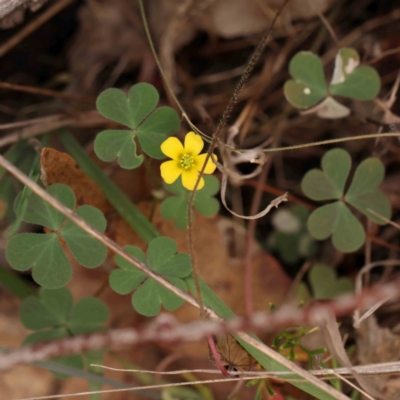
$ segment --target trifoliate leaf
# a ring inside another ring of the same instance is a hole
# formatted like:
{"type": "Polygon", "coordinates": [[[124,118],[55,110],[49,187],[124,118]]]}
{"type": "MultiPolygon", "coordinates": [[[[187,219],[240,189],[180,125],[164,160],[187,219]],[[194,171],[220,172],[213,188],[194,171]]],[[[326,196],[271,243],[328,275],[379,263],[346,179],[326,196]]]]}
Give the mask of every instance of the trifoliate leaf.
{"type": "Polygon", "coordinates": [[[132,130],[128,131],[108,130],[100,133],[96,138],[94,149],[98,157],[104,161],[110,161],[117,159],[120,166],[127,169],[135,168],[141,164],[144,156],[136,154],[135,136],[137,136],[143,151],[151,157],[160,159],[165,157],[160,148],[162,142],[169,136],[177,132],[180,126],[180,121],[176,112],[171,107],[161,107],[155,110],[159,97],[157,91],[152,85],[145,83],[140,83],[132,86],[127,97],[123,91],[116,89],[108,89],[100,94],[97,100],[97,107],[100,113],[111,120],[121,123],[132,130]]]}
{"type": "MultiPolygon", "coordinates": [[[[66,285],[70,280],[72,272],[70,264],[60,244],[60,236],[64,239],[73,254],[80,263],[89,268],[97,267],[105,260],[107,253],[106,247],[97,240],[70,221],[67,222],[66,217],[54,209],[46,202],[33,193],[29,198],[24,217],[25,221],[41,224],[57,232],[42,234],[29,233],[16,235],[10,240],[6,249],[6,257],[12,267],[17,270],[24,271],[33,268],[32,275],[35,282],[48,289],[55,289],[66,285]]],[[[106,225],[106,220],[100,211],[91,206],[82,206],[75,211],[91,225],[99,231],[104,232],[106,225]]],[[[75,198],[71,189],[64,185],[56,184],[48,187],[47,191],[68,207],[72,209],[75,203],[75,198]]]]}
{"type": "MultiPolygon", "coordinates": [[[[132,296],[132,303],[137,312],[146,316],[152,316],[157,315],[160,311],[162,306],[168,310],[173,310],[179,307],[183,302],[180,298],[151,278],[149,278],[136,268],[118,256],[116,262],[120,269],[112,272],[110,279],[110,285],[118,293],[125,294],[135,290],[132,296]]],[[[191,272],[191,262],[190,257],[186,254],[176,254],[177,246],[176,242],[169,238],[160,236],[154,239],[149,244],[147,254],[147,261],[141,250],[132,246],[126,247],[125,250],[139,259],[139,261],[144,262],[152,269],[183,291],[187,290],[186,283],[181,278],[187,277],[191,272]]]]}
{"type": "MultiPolygon", "coordinates": [[[[39,293],[39,297],[32,296],[24,299],[21,305],[20,312],[21,320],[25,327],[37,331],[25,337],[24,344],[31,344],[69,337],[75,334],[79,334],[91,332],[101,329],[101,325],[108,319],[108,308],[101,300],[91,297],[82,299],[73,306],[73,298],[67,287],[55,290],[40,289],[39,293]]],[[[76,356],[68,356],[54,359],[53,361],[66,366],[82,369],[84,366],[82,355],[76,356]]],[[[67,378],[68,376],[63,374],[55,373],[56,377],[67,378]]]]}

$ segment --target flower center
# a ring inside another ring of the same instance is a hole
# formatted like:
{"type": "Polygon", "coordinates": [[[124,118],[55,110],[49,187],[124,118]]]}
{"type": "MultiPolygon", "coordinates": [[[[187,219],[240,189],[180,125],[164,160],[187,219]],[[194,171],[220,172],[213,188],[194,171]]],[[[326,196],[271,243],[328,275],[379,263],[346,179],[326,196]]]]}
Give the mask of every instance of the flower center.
{"type": "Polygon", "coordinates": [[[194,165],[194,159],[192,155],[188,154],[182,154],[180,157],[179,162],[179,166],[184,169],[187,170],[193,167],[194,165]]]}

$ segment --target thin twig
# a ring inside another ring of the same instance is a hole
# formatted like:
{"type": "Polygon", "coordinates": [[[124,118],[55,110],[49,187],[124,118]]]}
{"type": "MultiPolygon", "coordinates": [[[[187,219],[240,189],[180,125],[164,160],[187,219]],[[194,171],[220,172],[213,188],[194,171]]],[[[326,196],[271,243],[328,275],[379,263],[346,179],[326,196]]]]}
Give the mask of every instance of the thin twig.
{"type": "MultiPolygon", "coordinates": [[[[341,376],[346,376],[353,377],[352,372],[353,370],[362,375],[390,375],[396,373],[400,373],[400,361],[395,362],[381,363],[355,366],[350,369],[345,367],[333,368],[328,368],[312,370],[308,370],[308,372],[316,376],[323,377],[335,373],[341,376]]],[[[133,369],[116,368],[98,364],[91,364],[89,365],[107,370],[119,372],[127,372],[149,374],[172,375],[181,375],[187,373],[189,373],[221,374],[219,369],[196,369],[180,370],[166,371],[133,369]]],[[[247,376],[260,378],[267,377],[278,377],[293,374],[288,371],[234,371],[228,373],[232,376],[235,376],[239,375],[244,377],[247,376]]]]}
{"type": "MultiPolygon", "coordinates": [[[[222,135],[223,129],[226,125],[237,102],[240,94],[251,73],[268,42],[269,39],[276,22],[289,0],[285,0],[273,19],[270,27],[263,36],[249,60],[245,70],[238,83],[223,113],[219,123],[213,134],[206,158],[197,178],[195,185],[190,197],[188,205],[188,234],[189,246],[193,269],[196,288],[196,294],[199,304],[202,306],[201,292],[198,271],[194,251],[193,213],[193,205],[195,194],[201,179],[204,173],[205,168],[212,155],[214,150],[222,135]]],[[[203,308],[201,306],[199,314],[203,315],[203,308]]]]}
{"type": "Polygon", "coordinates": [[[70,118],[66,116],[62,116],[59,118],[55,118],[49,117],[48,121],[44,118],[43,123],[36,123],[21,129],[12,132],[0,139],[0,148],[29,138],[47,133],[63,127],[86,127],[101,126],[107,123],[107,120],[95,111],[90,111],[88,112],[79,114],[76,118],[70,118]]]}
{"type": "MultiPolygon", "coordinates": [[[[128,328],[118,329],[60,340],[48,343],[22,347],[0,353],[0,370],[6,370],[20,363],[30,363],[71,354],[79,354],[83,352],[100,350],[105,348],[114,350],[129,348],[134,345],[149,343],[155,341],[165,343],[175,343],[197,341],[211,335],[218,335],[245,330],[254,329],[264,332],[271,332],[289,326],[307,325],[314,326],[318,325],[326,318],[327,314],[340,317],[350,315],[355,309],[366,310],[378,301],[390,297],[390,301],[394,301],[400,298],[400,281],[393,281],[384,285],[378,285],[371,289],[365,290],[361,295],[344,295],[328,303],[314,303],[302,308],[292,305],[283,306],[273,313],[263,311],[255,313],[248,318],[236,318],[229,320],[220,320],[202,319],[184,324],[180,323],[172,316],[168,314],[161,314],[150,323],[137,328],[128,328]]],[[[264,349],[265,345],[251,337],[251,345],[264,349]]],[[[285,366],[293,364],[285,358],[285,366]]],[[[284,358],[270,349],[267,349],[272,353],[284,358]]],[[[239,332],[240,337],[245,335],[239,332]]],[[[290,368],[292,372],[299,373],[290,368]]]]}
{"type": "Polygon", "coordinates": [[[78,101],[88,103],[94,103],[95,99],[89,96],[81,95],[78,94],[61,92],[47,89],[15,84],[11,84],[6,82],[0,82],[0,88],[5,89],[21,92],[29,93],[42,96],[52,97],[61,98],[59,99],[78,101]]]}
{"type": "MultiPolygon", "coordinates": [[[[151,278],[185,301],[199,309],[199,304],[195,299],[166,280],[130,254],[124,251],[124,249],[106,236],[90,226],[87,222],[65,206],[30,179],[0,154],[0,165],[28,187],[36,194],[90,235],[98,240],[108,248],[151,278]]],[[[15,363],[26,361],[33,362],[48,358],[56,357],[59,353],[68,352],[75,354],[88,351],[92,347],[97,348],[109,348],[112,341],[112,335],[101,337],[95,335],[93,340],[88,340],[82,337],[76,338],[76,342],[53,342],[48,344],[22,348],[18,350],[16,354],[11,354],[8,358],[8,362],[15,363]],[[59,343],[62,343],[60,348],[59,343]]],[[[284,368],[291,370],[297,376],[304,378],[312,385],[324,392],[343,400],[348,398],[313,376],[264,344],[243,332],[239,332],[235,335],[252,347],[278,363],[284,368]]],[[[153,340],[159,340],[163,333],[168,333],[168,327],[164,323],[153,335],[153,340]]],[[[213,310],[207,308],[207,313],[211,319],[222,320],[213,310]]],[[[124,335],[115,342],[117,348],[121,344],[127,344],[128,338],[124,335]]],[[[5,360],[6,356],[2,355],[0,359],[0,366],[5,360]]],[[[134,340],[143,335],[135,333],[134,340]]]]}

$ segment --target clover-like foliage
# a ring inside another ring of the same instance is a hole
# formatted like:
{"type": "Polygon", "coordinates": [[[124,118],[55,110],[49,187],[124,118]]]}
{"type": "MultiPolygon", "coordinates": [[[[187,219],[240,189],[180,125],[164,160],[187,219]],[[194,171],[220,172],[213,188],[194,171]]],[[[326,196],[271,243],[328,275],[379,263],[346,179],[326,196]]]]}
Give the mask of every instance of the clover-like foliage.
{"type": "MultiPolygon", "coordinates": [[[[132,303],[137,312],[146,316],[155,316],[160,312],[161,306],[170,311],[177,309],[183,304],[183,300],[154,280],[150,278],[134,266],[119,256],[115,256],[115,261],[120,268],[112,272],[110,276],[110,285],[118,294],[127,294],[133,291],[132,299],[132,303]]],[[[174,285],[184,291],[188,290],[186,284],[182,278],[188,277],[192,270],[190,258],[188,254],[182,253],[177,253],[177,245],[175,241],[170,238],[161,236],[152,240],[149,244],[146,257],[142,250],[134,246],[126,246],[125,250],[159,274],[174,285]]]]}
{"type": "Polygon", "coordinates": [[[304,282],[299,285],[296,291],[296,296],[299,301],[306,302],[313,298],[316,299],[329,299],[354,291],[354,284],[348,277],[338,277],[335,269],[325,264],[315,264],[308,273],[308,278],[311,290],[311,294],[304,282]]]}
{"type": "Polygon", "coordinates": [[[320,207],[313,211],[308,219],[307,225],[312,236],[319,240],[324,240],[331,236],[333,244],[338,250],[344,253],[349,253],[357,250],[364,244],[366,235],[363,226],[350,210],[347,204],[351,205],[365,215],[371,220],[382,225],[386,224],[382,219],[371,213],[369,209],[388,219],[391,217],[391,208],[389,200],[378,187],[384,178],[385,172],[382,162],[376,158],[369,158],[363,161],[357,168],[350,186],[346,194],[344,194],[345,185],[351,168],[351,158],[348,152],[342,149],[334,149],[329,151],[323,156],[321,164],[323,170],[313,169],[304,176],[301,185],[304,194],[311,199],[316,201],[337,200],[320,207]]]}
{"type": "MultiPolygon", "coordinates": [[[[160,211],[163,217],[167,220],[172,219],[175,225],[178,229],[187,229],[188,225],[188,210],[189,200],[192,192],[184,188],[178,180],[171,184],[164,183],[165,189],[173,194],[162,202],[160,211]]],[[[217,199],[213,197],[220,190],[220,184],[218,179],[214,176],[210,175],[211,176],[204,176],[205,184],[203,188],[197,191],[196,191],[193,204],[194,208],[204,217],[213,217],[218,213],[220,205],[217,199]]]]}
{"type": "Polygon", "coordinates": [[[129,130],[105,130],[97,135],[94,146],[95,153],[102,161],[112,161],[116,159],[122,168],[131,169],[138,167],[143,161],[143,155],[137,155],[135,137],[137,137],[143,151],[150,156],[157,159],[161,159],[165,157],[160,149],[161,144],[166,138],[179,130],[180,122],[178,115],[172,108],[165,106],[156,109],[159,99],[158,91],[152,85],[145,83],[140,83],[131,87],[127,96],[121,89],[111,88],[104,91],[97,97],[97,110],[105,117],[126,126],[129,130]]]}
{"type": "MultiPolygon", "coordinates": [[[[54,289],[62,287],[68,283],[72,274],[71,266],[63,250],[60,239],[64,241],[78,262],[86,268],[95,268],[102,264],[107,256],[107,248],[96,239],[84,231],[38,196],[32,193],[27,200],[26,207],[24,208],[23,221],[34,224],[41,225],[53,231],[45,234],[31,233],[22,233],[11,238],[6,249],[6,257],[13,269],[20,271],[26,271],[33,267],[32,276],[37,283],[47,289],[54,289]]],[[[76,214],[83,218],[93,227],[101,232],[105,231],[106,221],[103,215],[96,207],[84,205],[75,210],[76,214]]],[[[69,187],[59,184],[54,184],[47,188],[48,193],[57,199],[67,207],[73,209],[75,205],[75,197],[73,192],[69,187]]],[[[17,197],[15,209],[19,210],[18,203],[19,199],[17,197]]]]}
{"type": "MultiPolygon", "coordinates": [[[[67,288],[63,288],[52,290],[42,288],[39,292],[39,297],[31,296],[24,299],[21,304],[20,311],[20,318],[22,323],[26,328],[35,332],[27,336],[24,341],[24,344],[34,344],[40,342],[69,337],[75,335],[94,332],[102,328],[109,316],[109,312],[108,308],[101,300],[92,297],[84,298],[74,304],[73,298],[70,292],[67,288]]],[[[84,365],[84,361],[82,355],[74,355],[55,359],[59,363],[71,367],[82,369],[84,365]]]]}
{"type": "Polygon", "coordinates": [[[310,257],[316,252],[316,243],[314,238],[308,233],[306,223],[308,217],[310,213],[304,206],[294,205],[293,206],[280,208],[272,215],[272,223],[274,230],[267,239],[267,246],[272,250],[277,252],[282,260],[289,264],[297,263],[302,258],[310,257]]]}
{"type": "Polygon", "coordinates": [[[371,100],[376,97],[380,89],[381,84],[379,75],[375,69],[369,66],[359,65],[360,58],[357,52],[351,48],[341,48],[338,53],[335,60],[335,67],[332,79],[328,87],[326,83],[321,59],[313,53],[304,51],[296,54],[292,59],[289,65],[289,71],[292,79],[286,82],[284,86],[284,93],[287,100],[296,108],[305,109],[315,106],[315,111],[317,115],[323,118],[340,118],[349,115],[350,111],[349,109],[336,101],[332,96],[340,96],[362,101],[371,100]]]}

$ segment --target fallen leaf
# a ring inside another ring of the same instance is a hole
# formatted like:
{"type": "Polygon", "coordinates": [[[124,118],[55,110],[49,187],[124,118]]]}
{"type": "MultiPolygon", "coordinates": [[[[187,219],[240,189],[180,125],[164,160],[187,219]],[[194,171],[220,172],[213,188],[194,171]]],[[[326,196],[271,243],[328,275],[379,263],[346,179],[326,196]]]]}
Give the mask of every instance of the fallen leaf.
{"type": "Polygon", "coordinates": [[[45,147],[42,151],[40,160],[41,168],[41,179],[46,187],[55,183],[60,183],[69,186],[73,191],[76,197],[77,207],[85,204],[94,206],[104,213],[114,210],[111,205],[106,199],[99,185],[85,174],[78,166],[74,159],[66,153],[58,151],[54,149],[45,147]]]}
{"type": "MultiPolygon", "coordinates": [[[[220,356],[222,363],[227,370],[228,371],[249,371],[258,363],[236,340],[232,335],[229,334],[221,337],[213,338],[219,356],[220,356]]],[[[209,357],[211,361],[215,362],[215,360],[210,349],[209,350],[209,357]]]]}

